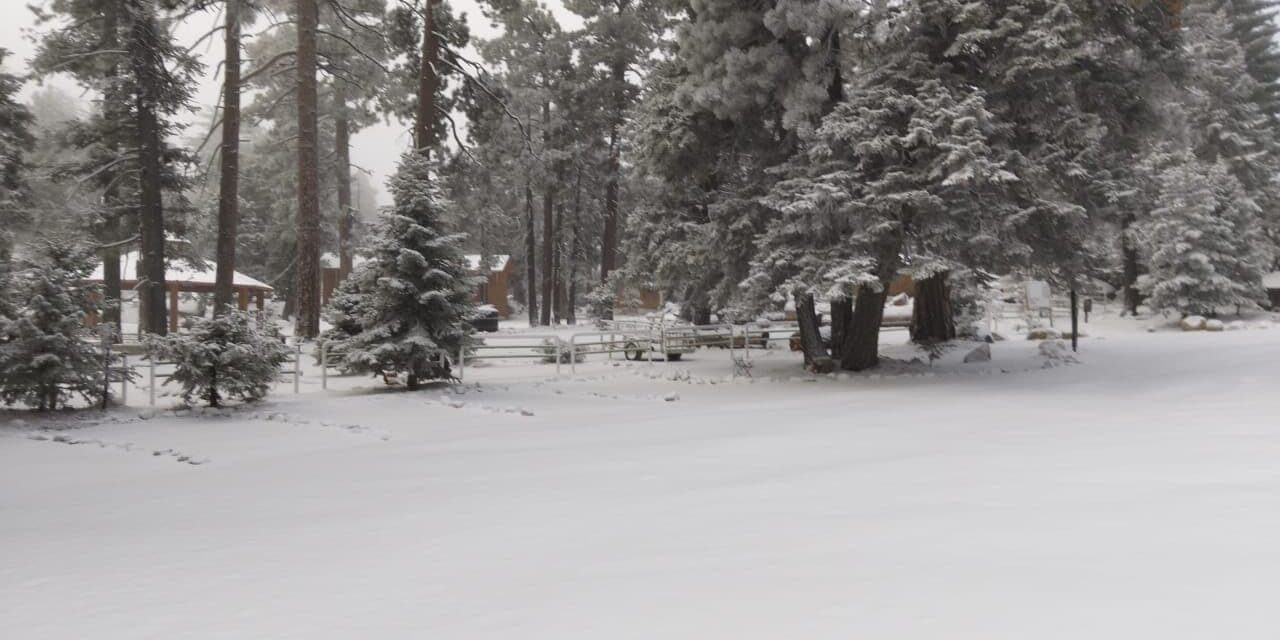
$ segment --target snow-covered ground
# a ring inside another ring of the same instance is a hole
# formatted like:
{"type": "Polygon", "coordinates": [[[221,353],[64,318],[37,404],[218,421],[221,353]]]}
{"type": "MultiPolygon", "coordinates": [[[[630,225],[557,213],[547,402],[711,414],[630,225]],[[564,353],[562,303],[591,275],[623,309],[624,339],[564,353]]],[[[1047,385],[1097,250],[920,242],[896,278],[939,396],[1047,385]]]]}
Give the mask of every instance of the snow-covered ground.
{"type": "MultiPolygon", "coordinates": [[[[0,638],[699,638],[1036,638],[1273,638],[1280,628],[1280,576],[1280,327],[1216,333],[1136,332],[1132,321],[1103,318],[1087,327],[1078,363],[1046,362],[1033,341],[996,342],[991,363],[961,364],[961,348],[933,366],[897,364],[871,375],[809,377],[783,349],[756,355],[753,380],[733,379],[727,353],[704,350],[679,363],[611,363],[594,357],[570,377],[529,361],[468,369],[467,384],[410,394],[382,389],[370,379],[338,378],[326,393],[310,370],[298,396],[286,384],[269,402],[218,414],[147,410],[145,392],[131,396],[132,408],[38,419],[29,414],[0,414],[0,638]]],[[[905,359],[918,354],[901,343],[886,350],[905,359]]]]}

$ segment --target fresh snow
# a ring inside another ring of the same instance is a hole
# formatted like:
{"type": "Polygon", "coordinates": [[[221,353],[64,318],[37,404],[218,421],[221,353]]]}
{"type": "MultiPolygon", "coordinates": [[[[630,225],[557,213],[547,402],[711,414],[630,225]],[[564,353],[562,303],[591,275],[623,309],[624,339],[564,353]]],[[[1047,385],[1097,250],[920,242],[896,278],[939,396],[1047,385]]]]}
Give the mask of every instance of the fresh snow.
{"type": "MultiPolygon", "coordinates": [[[[798,355],[781,350],[754,354],[753,380],[733,379],[727,353],[703,350],[678,363],[625,363],[592,357],[573,376],[530,361],[469,369],[466,384],[409,394],[385,390],[371,378],[341,378],[325,393],[310,369],[300,396],[281,389],[266,403],[220,411],[131,408],[105,413],[0,416],[0,638],[894,638],[996,639],[1271,638],[1280,624],[1272,597],[1280,590],[1280,393],[1280,331],[1250,330],[1220,333],[1134,330],[1133,320],[1093,323],[1077,357],[1055,342],[1015,340],[994,343],[991,362],[963,364],[963,345],[933,365],[891,363],[875,373],[816,376],[801,372],[798,355]]],[[[902,359],[928,358],[886,331],[887,352],[902,359]]]]}

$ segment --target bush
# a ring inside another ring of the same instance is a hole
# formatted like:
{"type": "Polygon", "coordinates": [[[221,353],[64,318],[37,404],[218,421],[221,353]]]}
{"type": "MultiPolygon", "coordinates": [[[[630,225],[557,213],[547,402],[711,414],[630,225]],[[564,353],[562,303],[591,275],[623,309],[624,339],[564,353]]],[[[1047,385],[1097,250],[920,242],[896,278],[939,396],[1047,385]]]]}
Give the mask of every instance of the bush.
{"type": "Polygon", "coordinates": [[[183,400],[190,404],[192,397],[200,397],[212,407],[219,407],[224,398],[237,395],[242,401],[255,401],[265,397],[280,374],[282,365],[289,360],[291,352],[275,331],[263,331],[255,326],[249,313],[228,310],[214,319],[203,319],[196,322],[191,333],[150,338],[148,344],[152,358],[173,361],[176,365],[175,373],[164,384],[175,381],[183,387],[183,400]]]}
{"type": "MultiPolygon", "coordinates": [[[[21,403],[40,410],[55,410],[77,395],[93,405],[101,401],[104,385],[104,353],[84,325],[85,316],[96,308],[93,299],[96,288],[82,281],[90,272],[89,254],[74,244],[50,239],[44,243],[32,260],[23,262],[16,271],[4,274],[4,294],[13,294],[0,307],[0,398],[7,404],[21,403]]],[[[0,265],[0,270],[9,271],[8,266],[0,265]]]]}

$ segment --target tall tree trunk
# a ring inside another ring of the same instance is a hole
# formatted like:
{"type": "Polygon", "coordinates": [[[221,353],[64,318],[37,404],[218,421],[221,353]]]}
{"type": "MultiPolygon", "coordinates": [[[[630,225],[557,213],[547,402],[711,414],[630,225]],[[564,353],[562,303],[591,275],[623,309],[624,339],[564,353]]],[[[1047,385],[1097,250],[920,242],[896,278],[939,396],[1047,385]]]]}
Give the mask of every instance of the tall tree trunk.
{"type": "Polygon", "coordinates": [[[1125,310],[1129,315],[1135,315],[1140,302],[1140,295],[1136,285],[1139,275],[1139,257],[1138,250],[1132,236],[1133,232],[1132,228],[1136,221],[1133,215],[1128,215],[1123,219],[1121,233],[1123,272],[1123,278],[1122,293],[1125,310]]]}
{"type": "Polygon", "coordinates": [[[853,301],[850,297],[841,296],[831,300],[830,305],[831,339],[830,352],[834,358],[839,358],[844,352],[845,346],[852,329],[853,313],[853,301]]]}
{"type": "Polygon", "coordinates": [[[237,228],[239,219],[238,202],[239,141],[240,131],[240,0],[225,0],[225,56],[223,98],[223,111],[217,246],[214,298],[214,314],[219,314],[234,303],[233,283],[236,261],[237,228]]]}
{"type": "MultiPolygon", "coordinates": [[[[546,325],[550,324],[553,304],[553,285],[554,279],[553,266],[555,249],[553,212],[555,199],[555,177],[552,170],[548,166],[545,178],[543,201],[542,301],[541,324],[546,325]]],[[[543,143],[544,150],[550,147],[551,106],[549,100],[544,100],[542,105],[543,143]]]]}
{"type": "Polygon", "coordinates": [[[537,287],[536,262],[538,258],[535,235],[535,218],[533,200],[533,191],[530,174],[526,168],[525,185],[526,230],[525,236],[526,254],[526,304],[530,326],[537,326],[539,321],[537,287]]]}
{"type": "Polygon", "coordinates": [[[438,85],[439,42],[436,32],[436,12],[442,0],[427,0],[424,7],[422,49],[414,133],[414,140],[419,153],[427,155],[432,142],[436,106],[435,99],[438,85]]]}
{"type": "MultiPolygon", "coordinates": [[[[103,196],[103,203],[108,213],[101,238],[110,246],[103,251],[103,321],[114,324],[116,328],[115,341],[123,339],[122,314],[122,291],[121,248],[114,244],[122,240],[121,226],[122,208],[119,199],[119,184],[114,175],[109,177],[103,196]]],[[[111,65],[104,72],[108,79],[108,89],[104,97],[104,111],[107,117],[114,120],[126,116],[122,112],[127,103],[123,101],[118,84],[114,80],[120,71],[116,65],[111,65]]],[[[118,49],[118,11],[107,11],[103,21],[103,46],[110,49],[118,49]]],[[[123,152],[113,140],[110,150],[115,157],[123,152]]]]}
{"type": "Polygon", "coordinates": [[[572,211],[570,248],[567,256],[568,268],[568,287],[566,305],[567,324],[576,325],[577,274],[578,256],[580,252],[579,218],[581,214],[582,168],[578,167],[575,181],[574,202],[572,211]]]}
{"type": "MultiPolygon", "coordinates": [[[[115,339],[119,339],[122,333],[121,326],[121,300],[122,292],[121,249],[113,244],[119,240],[119,220],[113,212],[105,226],[103,236],[111,246],[103,250],[103,280],[104,288],[103,311],[103,322],[114,324],[117,332],[115,339]]],[[[115,199],[115,189],[110,188],[104,198],[110,207],[115,199]]]]}
{"type": "Polygon", "coordinates": [[[820,331],[820,322],[817,316],[814,297],[812,293],[798,291],[795,295],[796,313],[799,328],[800,340],[806,368],[819,373],[827,373],[834,369],[832,361],[826,349],[822,343],[820,331]]]}
{"type": "Polygon", "coordinates": [[[610,79],[615,92],[609,132],[608,169],[605,198],[604,225],[601,253],[601,282],[607,282],[609,274],[617,269],[617,253],[619,218],[619,210],[621,126],[627,105],[625,92],[626,82],[626,67],[621,61],[615,61],[610,67],[610,79]]]}
{"type": "Polygon", "coordinates": [[[943,272],[916,282],[913,312],[910,328],[910,336],[912,341],[918,344],[927,344],[945,342],[955,339],[956,333],[951,305],[949,288],[947,284],[948,273],[943,272]]]}
{"type": "Polygon", "coordinates": [[[133,6],[128,48],[134,76],[140,84],[134,106],[140,172],[138,220],[141,239],[138,270],[140,310],[140,324],[144,332],[165,335],[168,329],[167,316],[165,270],[165,238],[162,188],[163,148],[161,125],[157,111],[161,89],[156,71],[163,68],[164,62],[155,44],[159,39],[159,26],[152,9],[145,6],[133,6]]]}
{"type": "Polygon", "coordinates": [[[887,294],[887,288],[882,286],[878,290],[865,285],[858,288],[853,311],[853,319],[850,325],[850,331],[846,338],[841,361],[842,368],[854,371],[860,371],[872,368],[879,364],[878,345],[880,330],[883,318],[884,305],[887,294]]]}
{"type": "Polygon", "coordinates": [[[297,115],[298,119],[297,166],[298,170],[297,191],[298,202],[296,216],[298,261],[296,274],[297,316],[295,323],[295,334],[304,338],[315,338],[319,333],[320,309],[319,280],[320,232],[318,173],[317,89],[316,72],[317,60],[316,43],[318,24],[318,0],[295,0],[297,11],[297,115]]]}
{"type": "Polygon", "coordinates": [[[564,315],[563,305],[564,301],[563,283],[562,279],[563,273],[561,265],[562,259],[562,249],[561,245],[563,214],[563,203],[555,209],[553,228],[553,240],[555,247],[552,266],[553,276],[553,289],[552,293],[553,309],[553,323],[559,325],[564,315]]]}
{"type": "Polygon", "coordinates": [[[353,264],[352,236],[354,221],[354,210],[352,206],[350,144],[350,125],[345,96],[339,88],[335,96],[336,113],[335,122],[335,149],[337,160],[335,169],[337,186],[339,262],[339,279],[343,280],[352,272],[353,264]]]}

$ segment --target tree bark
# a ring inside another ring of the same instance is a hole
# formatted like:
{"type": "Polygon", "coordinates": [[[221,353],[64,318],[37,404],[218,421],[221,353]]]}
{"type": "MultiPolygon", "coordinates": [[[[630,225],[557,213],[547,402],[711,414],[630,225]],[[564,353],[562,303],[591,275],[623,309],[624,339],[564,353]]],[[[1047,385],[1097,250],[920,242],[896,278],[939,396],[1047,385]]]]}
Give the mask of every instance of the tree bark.
{"type": "Polygon", "coordinates": [[[911,341],[918,344],[927,344],[945,342],[955,339],[956,333],[951,305],[949,288],[947,284],[948,273],[942,273],[916,281],[913,312],[910,328],[911,341]]]}
{"type": "Polygon", "coordinates": [[[800,340],[806,368],[819,373],[826,373],[831,371],[834,367],[831,359],[825,347],[822,343],[820,331],[820,322],[816,313],[814,296],[810,293],[804,292],[796,292],[795,297],[797,322],[799,326],[800,340]]]}
{"type": "MultiPolygon", "coordinates": [[[[119,340],[122,334],[121,317],[122,278],[121,267],[121,252],[119,247],[111,246],[103,250],[103,281],[104,287],[103,310],[103,322],[115,324],[116,334],[115,340],[119,340]]],[[[113,243],[118,240],[119,219],[113,213],[103,234],[108,243],[113,243]]],[[[109,189],[109,193],[103,196],[109,207],[114,200],[114,189],[109,189]]]]}
{"type": "Polygon", "coordinates": [[[535,230],[535,218],[531,177],[526,168],[525,185],[526,231],[525,235],[526,261],[526,304],[530,326],[537,326],[539,321],[536,263],[538,257],[536,245],[535,230]]]}
{"type": "MultiPolygon", "coordinates": [[[[612,117],[610,124],[606,190],[605,197],[604,225],[601,254],[601,282],[607,282],[609,274],[617,268],[617,253],[619,218],[619,202],[621,129],[625,112],[627,108],[625,91],[626,81],[626,66],[620,61],[615,61],[610,66],[610,79],[615,91],[612,117]]],[[[619,7],[620,13],[624,7],[619,7]]]]}
{"type": "MultiPolygon", "coordinates": [[[[547,167],[544,186],[543,205],[542,302],[541,324],[546,325],[550,324],[553,305],[554,259],[555,250],[553,213],[555,197],[555,177],[551,167],[547,167]]],[[[542,144],[544,151],[550,147],[551,105],[549,97],[542,101],[542,144]]],[[[544,91],[551,90],[546,84],[546,75],[544,71],[544,91]]]]}
{"type": "Polygon", "coordinates": [[[888,290],[882,286],[878,290],[866,285],[859,287],[855,301],[850,331],[846,338],[841,360],[842,368],[854,371],[860,371],[872,368],[879,365],[878,344],[879,334],[883,318],[884,304],[888,290]]]}
{"type": "Polygon", "coordinates": [[[157,108],[161,102],[159,80],[155,72],[165,64],[153,45],[159,38],[159,26],[151,9],[135,7],[128,47],[134,76],[139,83],[139,90],[135,98],[134,108],[140,172],[138,217],[141,240],[137,273],[139,282],[140,324],[143,331],[164,336],[168,332],[165,273],[165,238],[162,188],[163,148],[161,125],[157,108]]]}
{"type": "Polygon", "coordinates": [[[568,325],[576,325],[577,276],[578,256],[580,249],[579,221],[581,213],[582,170],[579,166],[576,174],[573,209],[572,209],[570,249],[567,256],[568,268],[568,279],[566,309],[566,317],[568,325]]]}
{"type": "Polygon", "coordinates": [[[351,273],[353,266],[353,257],[352,240],[354,221],[354,211],[352,206],[350,144],[350,124],[344,95],[339,89],[335,96],[335,151],[337,159],[335,170],[337,187],[339,262],[339,279],[344,280],[351,273]]]}
{"type": "Polygon", "coordinates": [[[553,309],[553,323],[558,326],[564,315],[563,304],[564,295],[562,278],[563,274],[561,265],[562,259],[562,249],[561,245],[563,214],[563,203],[554,210],[553,233],[552,237],[554,246],[552,267],[553,277],[552,303],[553,309]]]}
{"type": "Polygon", "coordinates": [[[424,7],[421,64],[419,72],[418,100],[415,120],[414,139],[418,153],[428,155],[433,141],[433,125],[435,121],[435,99],[438,83],[439,41],[436,34],[436,11],[442,0],[427,0],[424,7]]]}
{"type": "Polygon", "coordinates": [[[214,315],[220,314],[233,304],[233,289],[239,216],[238,203],[239,138],[240,134],[240,0],[225,0],[225,53],[220,185],[218,211],[218,231],[216,247],[216,267],[214,297],[214,315]]]}
{"type": "Polygon", "coordinates": [[[318,26],[318,0],[295,0],[297,8],[297,42],[296,65],[297,70],[298,150],[297,210],[296,215],[298,260],[296,273],[297,317],[295,323],[295,335],[305,338],[315,338],[319,333],[320,307],[319,275],[320,233],[318,177],[317,85],[316,74],[317,61],[316,42],[318,26]]]}
{"type": "Polygon", "coordinates": [[[831,300],[831,339],[830,352],[833,358],[837,358],[844,353],[845,345],[852,330],[853,310],[853,302],[851,298],[842,296],[831,300]]]}

